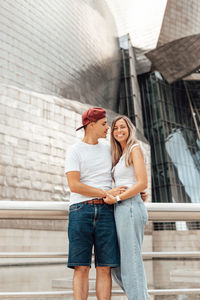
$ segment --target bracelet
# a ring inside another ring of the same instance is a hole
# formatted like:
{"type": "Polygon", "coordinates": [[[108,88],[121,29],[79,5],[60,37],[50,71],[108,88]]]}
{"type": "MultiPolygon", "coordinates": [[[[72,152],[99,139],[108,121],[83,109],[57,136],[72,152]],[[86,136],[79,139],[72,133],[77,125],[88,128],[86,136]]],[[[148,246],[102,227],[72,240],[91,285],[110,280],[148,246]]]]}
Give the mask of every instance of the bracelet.
{"type": "Polygon", "coordinates": [[[118,195],[114,198],[116,199],[116,203],[121,201],[120,196],[118,195]]]}

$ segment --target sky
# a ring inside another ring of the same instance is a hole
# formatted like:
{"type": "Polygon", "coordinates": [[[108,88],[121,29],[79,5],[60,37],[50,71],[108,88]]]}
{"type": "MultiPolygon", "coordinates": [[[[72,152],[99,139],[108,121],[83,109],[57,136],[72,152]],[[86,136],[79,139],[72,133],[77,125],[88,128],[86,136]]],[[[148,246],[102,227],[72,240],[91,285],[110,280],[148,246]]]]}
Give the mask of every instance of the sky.
{"type": "Polygon", "coordinates": [[[166,6],[167,0],[106,0],[116,21],[118,30],[119,37],[128,33],[130,34],[133,46],[144,49],[152,49],[156,47],[166,6]]]}

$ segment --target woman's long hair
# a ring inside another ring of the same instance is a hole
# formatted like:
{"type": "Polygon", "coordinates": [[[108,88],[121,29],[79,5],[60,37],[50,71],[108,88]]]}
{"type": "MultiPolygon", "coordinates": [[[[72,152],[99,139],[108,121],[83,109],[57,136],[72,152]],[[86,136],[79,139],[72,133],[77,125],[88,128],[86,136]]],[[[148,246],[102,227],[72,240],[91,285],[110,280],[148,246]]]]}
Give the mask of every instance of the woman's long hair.
{"type": "Polygon", "coordinates": [[[132,163],[131,157],[130,154],[132,145],[137,143],[137,141],[135,137],[136,131],[136,129],[129,118],[123,115],[122,116],[118,116],[112,121],[111,128],[111,136],[110,134],[111,139],[111,143],[112,163],[114,167],[118,162],[123,153],[121,146],[119,142],[114,139],[113,133],[115,125],[118,120],[123,119],[126,123],[128,128],[129,134],[124,151],[125,157],[125,166],[127,167],[131,165],[132,163]]]}

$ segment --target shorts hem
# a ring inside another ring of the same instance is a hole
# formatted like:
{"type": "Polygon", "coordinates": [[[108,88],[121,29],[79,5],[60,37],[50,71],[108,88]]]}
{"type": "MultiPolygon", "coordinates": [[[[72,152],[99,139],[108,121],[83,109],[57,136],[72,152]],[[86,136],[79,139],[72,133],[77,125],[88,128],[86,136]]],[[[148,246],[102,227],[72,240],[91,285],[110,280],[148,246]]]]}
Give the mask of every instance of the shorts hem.
{"type": "Polygon", "coordinates": [[[73,269],[77,266],[87,266],[91,267],[91,264],[87,263],[83,264],[79,263],[68,263],[67,266],[68,268],[72,268],[73,269]]]}
{"type": "Polygon", "coordinates": [[[120,264],[96,264],[95,267],[108,267],[115,268],[120,266],[120,264]]]}

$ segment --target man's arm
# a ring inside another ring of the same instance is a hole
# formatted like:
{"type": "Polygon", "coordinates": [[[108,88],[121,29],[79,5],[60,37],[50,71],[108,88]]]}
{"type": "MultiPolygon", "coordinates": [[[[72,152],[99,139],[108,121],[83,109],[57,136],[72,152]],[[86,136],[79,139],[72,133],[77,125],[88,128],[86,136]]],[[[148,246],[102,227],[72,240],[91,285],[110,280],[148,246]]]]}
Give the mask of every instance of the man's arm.
{"type": "Polygon", "coordinates": [[[97,188],[92,187],[87,185],[80,182],[80,172],[76,171],[72,171],[66,173],[68,184],[71,191],[72,192],[87,196],[94,197],[106,197],[107,193],[105,190],[97,188]]]}
{"type": "Polygon", "coordinates": [[[107,191],[102,189],[97,188],[84,184],[80,182],[80,172],[78,171],[72,171],[66,173],[68,184],[71,191],[72,192],[80,194],[86,196],[102,198],[106,197],[108,193],[114,196],[118,195],[123,192],[125,191],[126,187],[124,186],[122,186],[108,190],[107,191]]]}

